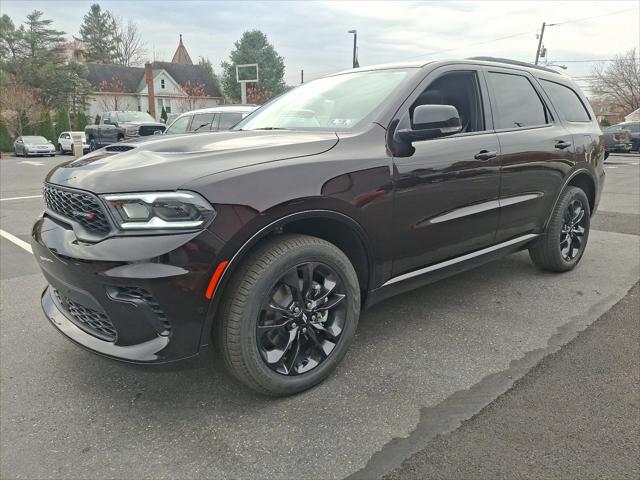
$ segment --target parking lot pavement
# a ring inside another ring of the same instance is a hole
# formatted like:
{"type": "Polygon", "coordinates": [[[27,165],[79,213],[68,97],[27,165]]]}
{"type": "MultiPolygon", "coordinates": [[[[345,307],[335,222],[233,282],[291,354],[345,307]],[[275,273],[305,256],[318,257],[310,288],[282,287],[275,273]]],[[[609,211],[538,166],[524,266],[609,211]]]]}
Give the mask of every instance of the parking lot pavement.
{"type": "MultiPolygon", "coordinates": [[[[640,238],[633,232],[619,233],[618,214],[638,220],[640,167],[625,158],[622,165],[607,169],[607,183],[601,209],[610,216],[600,222],[598,212],[585,256],[577,270],[557,276],[536,270],[523,252],[419,290],[390,299],[363,314],[354,344],[335,374],[318,387],[292,398],[274,399],[257,396],[230,380],[215,355],[205,355],[184,368],[160,369],[131,367],[86,353],[55,333],[42,316],[38,299],[45,282],[27,251],[0,237],[1,280],[0,361],[0,478],[118,477],[135,478],[211,477],[218,478],[340,478],[351,475],[372,479],[393,469],[440,433],[449,431],[493,401],[549,353],[563,346],[624,296],[640,275],[640,238]]],[[[36,200],[1,201],[1,229],[25,239],[41,205],[36,200]]],[[[15,186],[23,192],[37,193],[40,181],[24,164],[12,166],[11,174],[32,178],[15,186]]],[[[3,178],[0,199],[14,196],[11,179],[3,178]]]]}

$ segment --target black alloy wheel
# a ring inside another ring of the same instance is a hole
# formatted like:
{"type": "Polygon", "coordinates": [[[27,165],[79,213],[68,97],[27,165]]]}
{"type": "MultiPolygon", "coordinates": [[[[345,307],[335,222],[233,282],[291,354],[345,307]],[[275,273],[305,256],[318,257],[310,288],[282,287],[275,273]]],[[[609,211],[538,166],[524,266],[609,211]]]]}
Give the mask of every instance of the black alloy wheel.
{"type": "Polygon", "coordinates": [[[283,375],[299,375],[310,371],[326,360],[339,342],[344,327],[346,306],[346,293],[339,276],[330,266],[317,262],[307,262],[290,269],[275,283],[268,297],[264,300],[257,325],[257,344],[263,360],[273,370],[283,375]]]}
{"type": "Polygon", "coordinates": [[[585,209],[580,199],[575,198],[569,204],[566,210],[564,221],[561,231],[560,247],[562,256],[565,261],[571,261],[579,254],[582,249],[585,230],[585,209]]]}

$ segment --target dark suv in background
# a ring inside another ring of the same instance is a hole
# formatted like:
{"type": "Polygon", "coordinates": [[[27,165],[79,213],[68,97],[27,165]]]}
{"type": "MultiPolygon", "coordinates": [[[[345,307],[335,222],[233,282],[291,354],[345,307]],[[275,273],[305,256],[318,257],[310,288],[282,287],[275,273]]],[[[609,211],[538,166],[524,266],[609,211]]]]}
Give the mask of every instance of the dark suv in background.
{"type": "Polygon", "coordinates": [[[49,284],[42,296],[43,311],[56,329],[78,344],[105,356],[138,363],[162,363],[190,357],[215,342],[232,374],[259,392],[281,395],[299,392],[323,380],[343,357],[355,334],[360,310],[392,295],[426,284],[518,250],[528,249],[533,262],[547,271],[564,272],[574,268],[586,250],[591,216],[598,205],[604,178],[604,142],[586,98],[568,77],[548,69],[506,60],[480,59],[392,65],[355,69],[306,83],[262,107],[230,131],[153,138],[145,142],[118,144],[118,153],[104,148],[51,170],[44,185],[45,212],[32,229],[32,249],[49,284]]]}

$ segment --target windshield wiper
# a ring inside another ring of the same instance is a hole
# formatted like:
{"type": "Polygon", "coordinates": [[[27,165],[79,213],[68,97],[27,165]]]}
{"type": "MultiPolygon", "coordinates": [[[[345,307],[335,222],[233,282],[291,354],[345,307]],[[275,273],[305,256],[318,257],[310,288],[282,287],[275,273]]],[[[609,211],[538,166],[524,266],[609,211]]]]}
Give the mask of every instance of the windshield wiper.
{"type": "Polygon", "coordinates": [[[276,127],[260,127],[262,128],[251,129],[254,130],[287,130],[286,128],[276,127]]]}

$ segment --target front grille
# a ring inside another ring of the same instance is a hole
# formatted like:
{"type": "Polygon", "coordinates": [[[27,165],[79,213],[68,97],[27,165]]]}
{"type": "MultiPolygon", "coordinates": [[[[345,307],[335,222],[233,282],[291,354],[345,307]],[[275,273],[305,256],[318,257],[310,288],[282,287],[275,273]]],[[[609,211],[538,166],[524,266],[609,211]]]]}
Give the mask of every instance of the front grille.
{"type": "Polygon", "coordinates": [[[76,221],[88,231],[97,234],[105,234],[109,232],[111,228],[108,220],[101,206],[96,198],[89,194],[83,192],[64,189],[49,184],[45,184],[43,188],[43,195],[45,203],[48,209],[66,218],[76,221]]]}
{"type": "Polygon", "coordinates": [[[154,135],[154,132],[157,131],[164,132],[164,131],[166,127],[164,126],[144,126],[144,125],[139,127],[139,135],[141,136],[145,136],[154,135]]]}
{"type": "Polygon", "coordinates": [[[54,293],[60,305],[72,318],[75,324],[88,333],[103,340],[112,342],[116,340],[117,336],[116,330],[108,317],[104,314],[100,312],[82,305],[70,299],[58,291],[54,289],[54,293]]]}
{"type": "Polygon", "coordinates": [[[137,303],[142,302],[148,306],[154,316],[153,321],[160,335],[166,336],[170,334],[172,328],[165,312],[151,293],[144,288],[132,286],[115,286],[110,288],[112,297],[118,300],[137,303]]]}
{"type": "Polygon", "coordinates": [[[106,151],[111,152],[123,152],[128,151],[134,148],[134,146],[128,145],[120,145],[114,144],[116,145],[110,145],[105,148],[106,151]]]}

